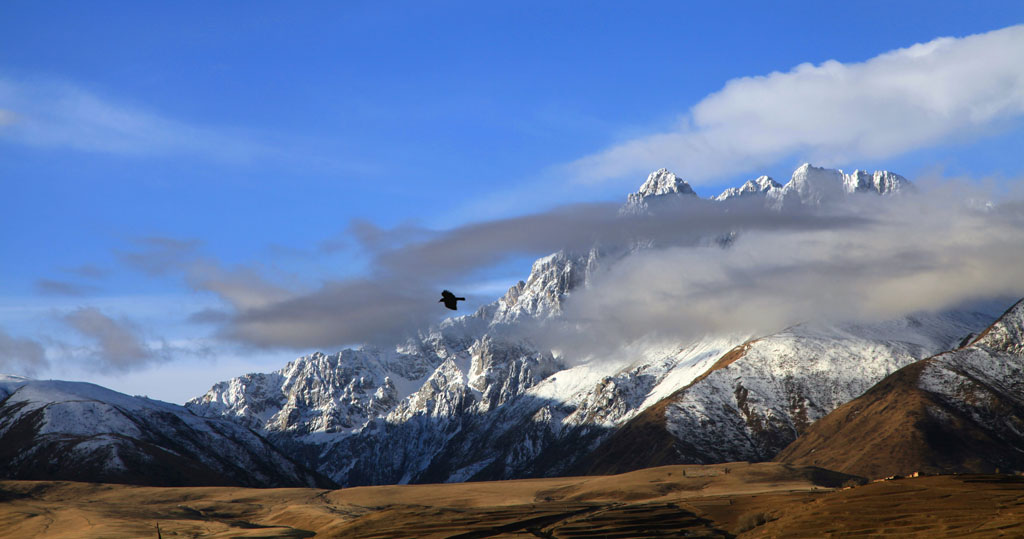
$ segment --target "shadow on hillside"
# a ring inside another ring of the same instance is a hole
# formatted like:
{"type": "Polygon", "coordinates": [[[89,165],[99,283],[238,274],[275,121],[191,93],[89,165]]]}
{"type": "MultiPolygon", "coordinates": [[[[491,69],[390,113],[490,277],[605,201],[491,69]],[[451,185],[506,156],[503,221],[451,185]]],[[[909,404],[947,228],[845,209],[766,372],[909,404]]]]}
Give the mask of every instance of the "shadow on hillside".
{"type": "Polygon", "coordinates": [[[326,446],[304,444],[287,435],[270,436],[272,440],[287,453],[310,467],[321,471],[343,486],[353,486],[493,480],[559,476],[574,468],[578,460],[614,432],[612,428],[594,425],[563,428],[558,419],[573,412],[574,408],[555,400],[527,395],[521,395],[483,414],[467,411],[473,402],[468,399],[450,405],[450,415],[438,416],[418,414],[401,423],[391,423],[381,419],[375,420],[360,432],[326,446]]]}

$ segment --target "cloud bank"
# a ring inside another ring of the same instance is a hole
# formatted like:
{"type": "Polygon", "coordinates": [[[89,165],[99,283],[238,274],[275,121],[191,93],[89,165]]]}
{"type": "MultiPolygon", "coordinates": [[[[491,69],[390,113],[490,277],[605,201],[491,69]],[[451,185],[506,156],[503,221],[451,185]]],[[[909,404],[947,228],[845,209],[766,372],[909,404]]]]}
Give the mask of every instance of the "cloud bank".
{"type": "MultiPolygon", "coordinates": [[[[752,229],[738,236],[729,249],[672,247],[638,252],[605,269],[594,278],[592,286],[571,296],[566,303],[565,323],[561,328],[571,328],[578,338],[569,337],[577,354],[595,353],[642,339],[658,338],[679,339],[726,333],[768,334],[798,323],[818,321],[849,322],[888,320],[917,312],[937,312],[980,300],[1024,297],[1024,204],[1008,203],[993,207],[964,205],[969,194],[953,189],[887,199],[861,199],[845,210],[867,218],[855,226],[820,229],[773,231],[752,229]]],[[[547,343],[564,347],[566,337],[548,337],[547,343]]]]}
{"type": "MultiPolygon", "coordinates": [[[[247,269],[225,269],[205,260],[186,269],[195,289],[217,293],[226,303],[224,311],[196,313],[194,321],[215,324],[221,337],[237,343],[265,348],[333,348],[357,344],[389,345],[416,334],[448,313],[437,305],[440,290],[471,278],[513,256],[544,255],[560,249],[583,253],[596,244],[607,252],[621,252],[641,239],[656,246],[607,258],[587,289],[574,291],[565,302],[564,324],[553,331],[527,327],[525,336],[552,348],[564,347],[580,334],[588,349],[617,346],[645,338],[685,339],[720,332],[766,333],[809,320],[860,321],[892,318],[915,312],[949,309],[969,300],[1024,296],[1024,204],[1006,201],[998,205],[965,204],[964,200],[988,200],[987,195],[962,186],[936,185],[902,196],[853,195],[838,205],[819,208],[786,207],[782,212],[768,209],[755,197],[722,203],[696,199],[683,200],[652,215],[619,215],[616,205],[576,205],[533,215],[469,224],[449,230],[410,234],[410,242],[370,242],[372,272],[358,279],[328,281],[301,291],[277,286],[247,269]],[[713,239],[737,232],[731,247],[723,249],[713,239]]],[[[369,232],[360,224],[368,238],[386,237],[389,231],[369,232]]]]}
{"type": "Polygon", "coordinates": [[[959,38],[946,37],[881,54],[864,62],[844,64],[833,60],[818,65],[802,64],[785,73],[735,79],[694,106],[677,130],[634,139],[577,160],[569,166],[573,176],[587,183],[626,177],[664,166],[693,181],[700,182],[724,175],[745,172],[796,155],[807,161],[837,163],[862,158],[882,158],[995,128],[1024,116],[1024,24],[985,33],[959,38]]]}
{"type": "MultiPolygon", "coordinates": [[[[390,345],[417,334],[446,313],[437,303],[442,288],[451,288],[512,257],[545,255],[555,251],[585,252],[597,244],[609,249],[624,248],[641,239],[665,246],[697,244],[720,235],[752,228],[763,230],[820,230],[857,225],[864,218],[856,216],[832,216],[800,211],[781,213],[741,200],[726,204],[696,199],[678,201],[673,207],[665,206],[655,215],[620,215],[616,204],[595,204],[568,206],[537,214],[470,224],[446,231],[426,231],[410,235],[421,240],[384,246],[376,240],[366,247],[372,255],[371,270],[365,278],[324,282],[315,289],[290,293],[246,270],[226,270],[210,262],[194,263],[185,271],[196,289],[217,293],[231,308],[225,311],[195,313],[193,321],[221,323],[220,336],[257,347],[331,348],[354,344],[390,345]]],[[[374,239],[388,235],[387,230],[369,234],[361,223],[361,234],[374,239]]]]}

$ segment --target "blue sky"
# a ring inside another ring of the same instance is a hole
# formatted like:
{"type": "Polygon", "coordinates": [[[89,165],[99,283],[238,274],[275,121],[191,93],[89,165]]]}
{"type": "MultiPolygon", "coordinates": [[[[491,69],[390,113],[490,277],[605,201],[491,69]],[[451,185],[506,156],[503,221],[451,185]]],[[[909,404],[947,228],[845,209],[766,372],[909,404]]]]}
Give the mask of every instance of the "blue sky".
{"type": "MultiPolygon", "coordinates": [[[[620,202],[651,170],[667,165],[707,197],[765,172],[782,182],[804,160],[835,167],[895,170],[911,178],[963,176],[1011,188],[1024,174],[1024,129],[1017,105],[985,100],[997,83],[961,95],[942,86],[941,66],[921,68],[907,88],[936,87],[922,98],[975,103],[919,133],[920,117],[882,114],[877,103],[850,119],[802,113],[837,105],[784,100],[835,66],[851,88],[869,87],[898,68],[880,55],[946,36],[957,39],[943,62],[977,54],[977,81],[1007,71],[998,61],[1001,43],[1021,49],[1014,39],[959,40],[1024,23],[1024,3],[986,2],[984,10],[963,2],[863,2],[616,3],[608,2],[328,2],[286,6],[273,2],[46,2],[6,2],[0,9],[0,305],[0,370],[53,378],[93,380],[116,389],[181,402],[221,379],[245,372],[274,369],[317,346],[256,346],[218,330],[218,317],[366,274],[373,260],[372,241],[399,243],[472,223],[545,211],[565,203],[620,202]],[[762,117],[764,133],[735,127],[733,116],[751,99],[780,99],[779,109],[816,141],[820,130],[854,133],[825,145],[776,137],[778,117],[762,117]],[[738,149],[718,146],[703,163],[672,145],[694,139],[733,140],[751,133],[757,140],[738,149]],[[895,133],[882,149],[862,144],[857,118],[880,118],[860,130],[895,133]]],[[[479,305],[527,274],[534,252],[514,252],[452,278],[479,305]]],[[[842,105],[878,96],[857,90],[842,105]]]]}

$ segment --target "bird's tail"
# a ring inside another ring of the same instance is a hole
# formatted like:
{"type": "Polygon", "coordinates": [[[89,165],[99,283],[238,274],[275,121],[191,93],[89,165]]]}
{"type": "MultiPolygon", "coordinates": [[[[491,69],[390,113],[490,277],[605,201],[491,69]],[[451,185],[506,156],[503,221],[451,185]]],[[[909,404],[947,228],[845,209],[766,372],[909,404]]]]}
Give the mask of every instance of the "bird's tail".
{"type": "Polygon", "coordinates": [[[456,297],[455,300],[460,300],[465,301],[465,298],[463,297],[456,297]]]}

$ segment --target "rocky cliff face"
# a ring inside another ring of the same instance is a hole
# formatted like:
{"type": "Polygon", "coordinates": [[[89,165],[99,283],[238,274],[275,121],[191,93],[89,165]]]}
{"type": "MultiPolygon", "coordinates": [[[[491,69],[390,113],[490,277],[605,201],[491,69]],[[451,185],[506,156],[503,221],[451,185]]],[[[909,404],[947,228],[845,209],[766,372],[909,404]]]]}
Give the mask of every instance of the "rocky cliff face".
{"type": "Polygon", "coordinates": [[[560,314],[563,300],[572,290],[586,286],[593,273],[599,266],[603,253],[596,247],[585,253],[575,254],[561,251],[535,261],[527,281],[521,281],[509,289],[506,294],[494,304],[491,325],[511,324],[521,321],[532,321],[554,317],[560,314]]]}

